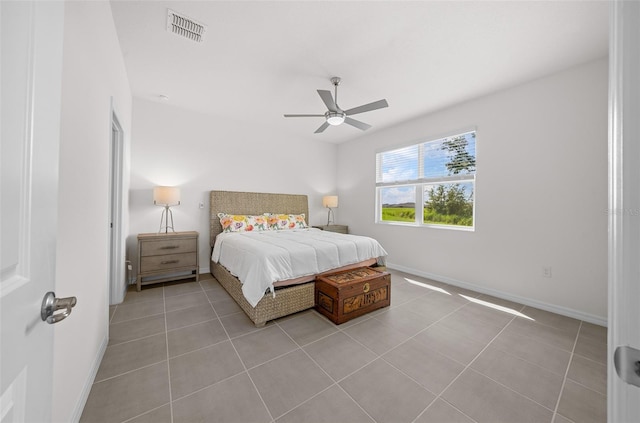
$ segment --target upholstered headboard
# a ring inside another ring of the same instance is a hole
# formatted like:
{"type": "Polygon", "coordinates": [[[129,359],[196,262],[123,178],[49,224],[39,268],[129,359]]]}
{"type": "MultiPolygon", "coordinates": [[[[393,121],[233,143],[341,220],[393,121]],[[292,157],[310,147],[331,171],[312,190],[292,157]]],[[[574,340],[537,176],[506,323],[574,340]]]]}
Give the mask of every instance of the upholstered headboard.
{"type": "Polygon", "coordinates": [[[265,213],[305,214],[308,222],[309,216],[307,195],[243,192],[225,191],[210,191],[210,245],[213,246],[217,235],[223,231],[218,217],[218,213],[238,214],[248,214],[257,215],[265,213]]]}

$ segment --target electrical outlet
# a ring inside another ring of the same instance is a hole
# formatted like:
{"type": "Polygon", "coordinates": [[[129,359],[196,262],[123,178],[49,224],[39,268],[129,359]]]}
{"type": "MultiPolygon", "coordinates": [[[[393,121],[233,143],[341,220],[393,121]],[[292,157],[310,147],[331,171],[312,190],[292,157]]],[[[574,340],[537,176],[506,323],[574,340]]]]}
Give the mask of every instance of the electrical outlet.
{"type": "Polygon", "coordinates": [[[552,267],[550,266],[543,266],[542,269],[542,276],[546,278],[551,278],[552,276],[552,267]]]}
{"type": "Polygon", "coordinates": [[[202,209],[204,209],[204,203],[202,202],[199,203],[199,208],[202,209]]]}

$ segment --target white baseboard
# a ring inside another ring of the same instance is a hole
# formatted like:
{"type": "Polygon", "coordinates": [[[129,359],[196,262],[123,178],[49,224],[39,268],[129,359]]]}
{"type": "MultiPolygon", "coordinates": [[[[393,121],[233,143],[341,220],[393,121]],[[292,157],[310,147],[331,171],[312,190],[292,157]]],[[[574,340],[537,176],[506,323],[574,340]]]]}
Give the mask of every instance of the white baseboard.
{"type": "Polygon", "coordinates": [[[82,391],[71,417],[71,422],[78,423],[81,417],[93,384],[97,375],[98,370],[104,356],[108,343],[108,335],[106,335],[102,342],[92,365],[91,371],[88,376],[83,387],[82,391]]]}
{"type": "Polygon", "coordinates": [[[391,263],[387,263],[387,267],[407,273],[463,288],[526,305],[565,316],[602,326],[607,327],[607,318],[564,307],[535,300],[492,289],[440,275],[430,273],[391,263]]]}

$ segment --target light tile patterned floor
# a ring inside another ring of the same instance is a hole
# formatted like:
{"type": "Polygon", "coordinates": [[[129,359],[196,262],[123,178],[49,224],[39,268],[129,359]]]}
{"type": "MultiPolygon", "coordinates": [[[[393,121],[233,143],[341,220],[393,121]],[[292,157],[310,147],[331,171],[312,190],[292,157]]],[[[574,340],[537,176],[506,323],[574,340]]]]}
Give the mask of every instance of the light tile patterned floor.
{"type": "Polygon", "coordinates": [[[311,309],[270,323],[258,330],[211,275],[202,275],[200,282],[186,282],[152,286],[138,292],[130,289],[123,304],[111,308],[110,341],[80,421],[85,422],[310,422],[417,422],[572,422],[606,422],[606,328],[398,272],[392,271],[392,305],[337,327],[311,309]]]}

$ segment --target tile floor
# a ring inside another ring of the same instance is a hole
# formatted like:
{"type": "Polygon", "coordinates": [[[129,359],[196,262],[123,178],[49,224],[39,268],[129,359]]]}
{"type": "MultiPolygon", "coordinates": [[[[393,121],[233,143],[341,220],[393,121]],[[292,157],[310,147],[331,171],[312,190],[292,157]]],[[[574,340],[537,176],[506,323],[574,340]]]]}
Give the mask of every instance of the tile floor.
{"type": "Polygon", "coordinates": [[[392,271],[392,305],[336,327],[313,309],[280,319],[257,330],[221,286],[209,275],[203,275],[200,281],[151,286],[141,292],[129,291],[123,304],[110,308],[110,341],[82,416],[81,422],[307,422],[311,423],[330,422],[530,422],[581,423],[606,421],[606,328],[406,274],[392,271]]]}

